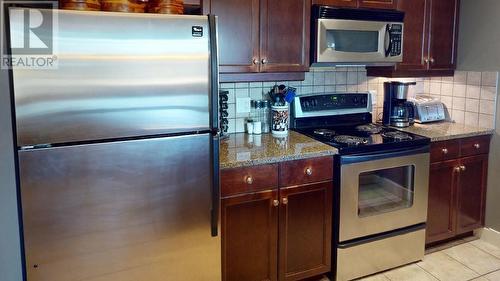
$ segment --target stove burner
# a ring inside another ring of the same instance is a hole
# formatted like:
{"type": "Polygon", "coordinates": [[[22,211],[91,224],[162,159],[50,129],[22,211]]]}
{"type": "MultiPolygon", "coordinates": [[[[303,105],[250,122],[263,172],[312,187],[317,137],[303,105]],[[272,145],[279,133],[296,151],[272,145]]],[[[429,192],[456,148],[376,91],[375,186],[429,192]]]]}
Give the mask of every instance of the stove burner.
{"type": "Polygon", "coordinates": [[[368,140],[365,138],[354,136],[344,135],[334,136],[333,140],[338,143],[345,144],[349,146],[357,146],[368,143],[368,140]]]}
{"type": "Polygon", "coordinates": [[[386,138],[393,139],[398,141],[411,140],[413,139],[410,135],[402,132],[393,131],[391,132],[386,132],[382,133],[382,136],[386,138]]]}
{"type": "Polygon", "coordinates": [[[373,134],[377,134],[381,132],[383,130],[382,127],[378,126],[374,124],[368,124],[364,125],[361,125],[356,127],[356,130],[362,132],[373,134]]]}
{"type": "Polygon", "coordinates": [[[314,129],[314,134],[321,135],[327,137],[331,137],[331,136],[335,135],[335,131],[327,129],[316,129],[315,131],[314,129]]]}

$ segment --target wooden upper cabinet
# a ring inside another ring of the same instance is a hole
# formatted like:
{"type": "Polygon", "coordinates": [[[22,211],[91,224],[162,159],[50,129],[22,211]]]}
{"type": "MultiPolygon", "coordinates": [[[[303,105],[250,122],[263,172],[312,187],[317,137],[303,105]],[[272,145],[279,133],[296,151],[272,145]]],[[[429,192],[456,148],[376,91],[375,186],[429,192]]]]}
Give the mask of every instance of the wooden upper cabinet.
{"type": "Polygon", "coordinates": [[[279,238],[279,281],[301,280],[331,271],[331,255],[332,213],[332,182],[326,182],[324,183],[316,184],[280,189],[279,238]]]}
{"type": "Polygon", "coordinates": [[[426,58],[428,55],[427,45],[428,37],[425,35],[428,18],[426,16],[426,10],[428,7],[429,0],[400,0],[398,3],[398,10],[405,12],[405,19],[403,49],[403,62],[397,65],[397,70],[403,70],[407,69],[414,70],[425,70],[427,67],[426,58]]]}
{"type": "Polygon", "coordinates": [[[428,214],[426,234],[426,243],[430,243],[450,238],[455,236],[455,227],[454,223],[455,219],[455,187],[457,180],[457,175],[455,168],[459,166],[459,161],[457,160],[446,161],[446,162],[431,164],[430,169],[428,204],[428,214]]]}
{"type": "Polygon", "coordinates": [[[485,196],[487,183],[488,155],[480,155],[478,156],[469,157],[461,159],[461,164],[460,181],[457,190],[457,234],[465,233],[473,230],[482,227],[484,223],[485,203],[485,196]]]}
{"type": "Polygon", "coordinates": [[[358,5],[358,0],[313,0],[313,4],[324,5],[342,7],[357,7],[358,5]]]}
{"type": "Polygon", "coordinates": [[[311,6],[311,0],[261,0],[261,21],[260,44],[261,72],[291,72],[308,71],[309,67],[310,26],[311,6]]]}
{"type": "Polygon", "coordinates": [[[430,32],[429,69],[455,69],[456,65],[456,47],[458,35],[458,11],[459,5],[458,0],[431,0],[430,17],[430,32]]]}
{"type": "Polygon", "coordinates": [[[213,14],[218,16],[219,55],[220,73],[259,72],[259,40],[260,28],[259,19],[260,9],[259,11],[260,0],[204,0],[204,12],[213,14]]]}
{"type": "Polygon", "coordinates": [[[223,199],[222,200],[222,281],[247,281],[266,280],[273,281],[277,280],[278,208],[274,203],[278,198],[277,196],[278,190],[242,195],[223,199]]]}
{"type": "MultiPolygon", "coordinates": [[[[395,9],[397,8],[398,0],[359,0],[359,7],[364,8],[368,8],[387,9],[395,9]]],[[[406,0],[399,0],[402,1],[408,1],[406,0]]]]}

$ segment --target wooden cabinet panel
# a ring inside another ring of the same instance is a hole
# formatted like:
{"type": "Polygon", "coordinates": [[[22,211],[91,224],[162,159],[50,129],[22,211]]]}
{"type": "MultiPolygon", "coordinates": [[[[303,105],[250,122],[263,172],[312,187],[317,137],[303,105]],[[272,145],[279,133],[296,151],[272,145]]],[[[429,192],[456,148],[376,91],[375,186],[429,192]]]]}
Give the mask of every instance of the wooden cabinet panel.
{"type": "Polygon", "coordinates": [[[425,11],[428,9],[428,2],[431,0],[400,0],[398,3],[398,10],[405,12],[405,18],[403,48],[403,62],[396,65],[397,70],[409,69],[410,70],[424,70],[428,67],[424,59],[428,56],[427,43],[427,36],[425,36],[427,25],[429,20],[425,11]]]}
{"type": "Polygon", "coordinates": [[[463,157],[468,156],[472,156],[482,154],[486,154],[489,152],[490,140],[490,136],[484,136],[480,137],[476,137],[463,139],[461,142],[460,148],[461,156],[463,157]]]}
{"type": "Polygon", "coordinates": [[[269,165],[263,165],[248,167],[231,169],[221,170],[221,193],[222,197],[225,197],[238,194],[271,189],[278,189],[278,164],[273,164],[269,165]]]}
{"type": "Polygon", "coordinates": [[[454,169],[460,165],[458,159],[446,162],[431,164],[430,170],[428,204],[428,214],[426,234],[426,243],[429,243],[450,238],[455,235],[454,217],[455,207],[455,187],[457,180],[457,173],[454,169]]]}
{"type": "Polygon", "coordinates": [[[245,281],[268,280],[277,280],[277,251],[278,211],[276,206],[272,202],[277,199],[277,191],[267,191],[255,194],[243,195],[222,200],[222,255],[223,281],[245,281]]]}
{"type": "Polygon", "coordinates": [[[299,185],[301,184],[317,182],[331,180],[333,176],[333,157],[323,157],[321,158],[316,158],[292,161],[284,162],[280,164],[280,185],[283,186],[299,185]]]}
{"type": "Polygon", "coordinates": [[[279,254],[280,258],[279,265],[279,272],[280,280],[300,280],[331,271],[331,250],[332,212],[332,182],[325,183],[289,188],[281,189],[280,192],[281,203],[280,208],[279,254]]]}
{"type": "Polygon", "coordinates": [[[260,34],[261,50],[260,48],[261,68],[262,72],[308,71],[309,67],[310,24],[311,8],[311,0],[261,0],[261,30],[260,34]]]}
{"type": "MultiPolygon", "coordinates": [[[[208,11],[218,16],[219,55],[220,73],[250,72],[259,72],[259,19],[259,0],[213,0],[211,1],[205,0],[203,4],[209,6],[208,11]]],[[[208,9],[204,8],[205,12],[208,9]]]]}
{"type": "Polygon", "coordinates": [[[460,140],[451,140],[447,141],[443,141],[437,142],[431,144],[431,162],[436,162],[449,160],[458,158],[460,155],[460,140]]]}
{"type": "Polygon", "coordinates": [[[431,10],[430,14],[431,18],[430,25],[430,65],[430,69],[455,69],[456,57],[456,43],[458,31],[458,0],[431,0],[431,10]]]}
{"type": "Polygon", "coordinates": [[[460,180],[457,191],[458,195],[457,212],[457,234],[461,234],[482,227],[484,224],[484,207],[486,188],[488,161],[488,155],[481,155],[472,157],[464,158],[461,161],[462,170],[460,173],[460,180]]]}
{"type": "MultiPolygon", "coordinates": [[[[366,8],[386,9],[396,9],[397,7],[398,1],[396,0],[359,0],[359,7],[366,8]]],[[[406,0],[402,0],[403,2],[406,0]]],[[[413,2],[414,0],[410,1],[413,2]]]]}
{"type": "Polygon", "coordinates": [[[313,4],[324,5],[334,6],[341,7],[357,7],[358,5],[358,0],[313,0],[313,4]]]}

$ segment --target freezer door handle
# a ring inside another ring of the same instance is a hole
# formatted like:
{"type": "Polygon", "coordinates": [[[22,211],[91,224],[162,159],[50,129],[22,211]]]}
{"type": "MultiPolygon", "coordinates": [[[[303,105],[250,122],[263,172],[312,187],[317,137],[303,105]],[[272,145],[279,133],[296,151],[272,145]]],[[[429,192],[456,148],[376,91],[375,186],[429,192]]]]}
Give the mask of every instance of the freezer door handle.
{"type": "Polygon", "coordinates": [[[219,135],[213,135],[212,138],[211,151],[212,163],[211,167],[212,171],[212,194],[211,199],[212,197],[211,220],[211,233],[212,237],[217,237],[218,235],[219,222],[220,202],[220,183],[219,154],[219,135]]]}

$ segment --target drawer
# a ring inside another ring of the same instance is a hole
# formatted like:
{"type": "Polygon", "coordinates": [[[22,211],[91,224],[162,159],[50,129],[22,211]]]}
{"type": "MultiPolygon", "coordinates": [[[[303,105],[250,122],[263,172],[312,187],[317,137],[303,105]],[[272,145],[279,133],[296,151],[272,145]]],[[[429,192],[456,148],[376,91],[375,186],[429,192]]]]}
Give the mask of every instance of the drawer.
{"type": "Polygon", "coordinates": [[[475,137],[462,139],[461,142],[460,150],[461,154],[462,157],[483,154],[489,154],[490,136],[481,136],[479,137],[475,137]]]}
{"type": "Polygon", "coordinates": [[[222,197],[225,197],[233,195],[258,191],[273,189],[278,189],[278,164],[271,164],[269,165],[264,165],[222,170],[221,173],[221,193],[222,197]]]}
{"type": "Polygon", "coordinates": [[[457,140],[453,140],[437,142],[431,144],[431,162],[436,162],[445,161],[447,160],[459,158],[460,154],[460,142],[457,138],[457,140]]]}
{"type": "Polygon", "coordinates": [[[280,164],[280,186],[286,186],[296,185],[331,180],[333,177],[333,157],[323,157],[319,158],[314,158],[284,162],[280,164]]]}

